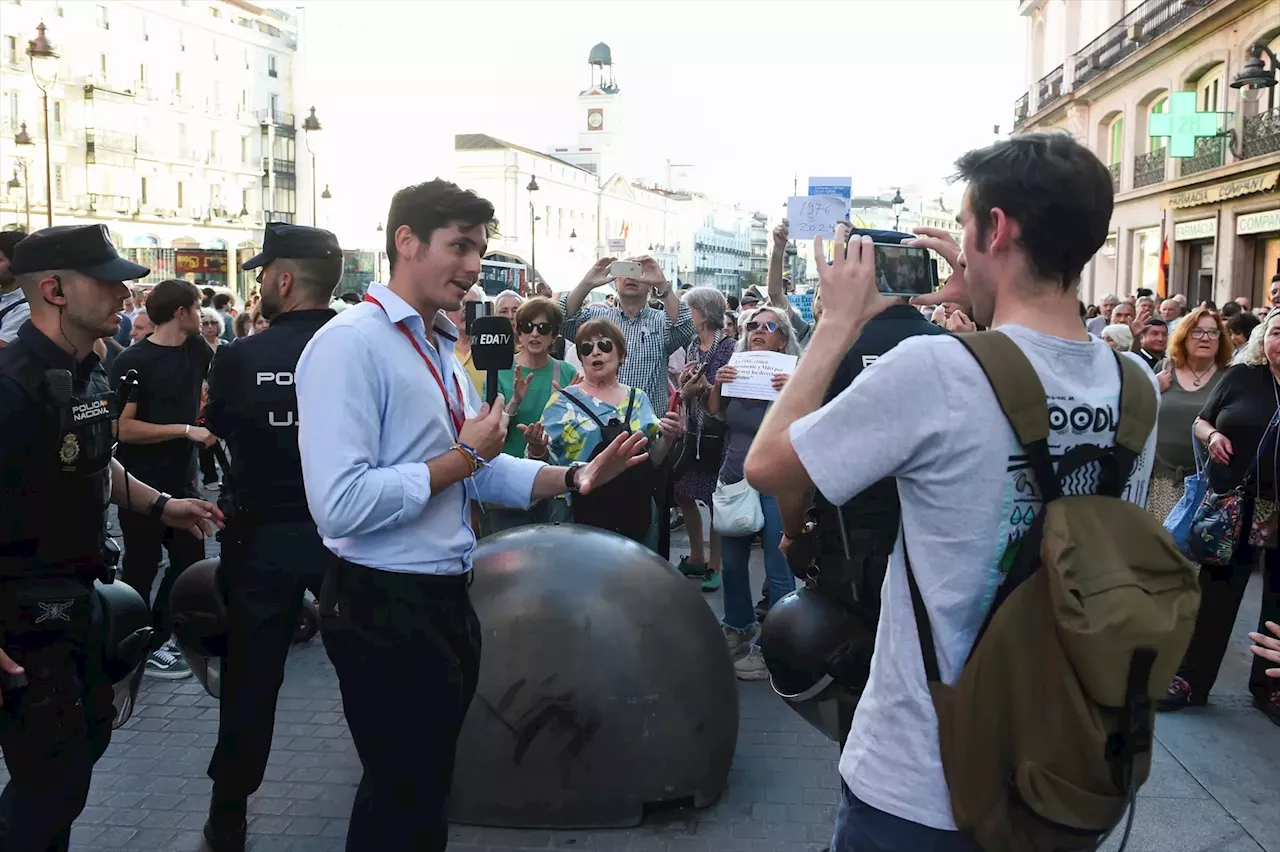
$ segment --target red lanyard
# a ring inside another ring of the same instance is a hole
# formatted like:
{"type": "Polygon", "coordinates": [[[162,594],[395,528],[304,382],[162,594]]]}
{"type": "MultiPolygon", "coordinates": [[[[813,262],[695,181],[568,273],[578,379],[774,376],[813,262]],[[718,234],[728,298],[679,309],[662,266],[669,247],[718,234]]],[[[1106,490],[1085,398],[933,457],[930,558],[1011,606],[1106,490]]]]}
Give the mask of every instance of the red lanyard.
{"type": "MultiPolygon", "coordinates": [[[[454,427],[455,437],[459,434],[464,423],[465,418],[464,414],[455,411],[440,375],[432,362],[420,346],[410,331],[403,322],[396,322],[396,326],[407,338],[429,369],[441,391],[454,427]]],[[[376,305],[386,313],[386,308],[373,296],[366,293],[364,300],[376,305]]],[[[455,371],[453,376],[460,403],[463,404],[464,398],[461,387],[455,371]]]]}

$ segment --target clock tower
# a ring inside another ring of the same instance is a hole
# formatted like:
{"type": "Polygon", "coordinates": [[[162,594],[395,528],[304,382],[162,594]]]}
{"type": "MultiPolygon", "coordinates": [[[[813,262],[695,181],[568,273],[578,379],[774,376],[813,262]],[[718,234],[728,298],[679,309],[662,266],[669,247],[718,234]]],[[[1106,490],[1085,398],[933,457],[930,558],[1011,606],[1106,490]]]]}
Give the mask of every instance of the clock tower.
{"type": "Polygon", "coordinates": [[[576,146],[554,147],[548,152],[560,159],[594,172],[602,179],[619,170],[618,155],[623,127],[622,105],[619,87],[614,76],[611,51],[608,45],[602,42],[592,48],[589,55],[590,85],[578,94],[580,122],[576,146]]]}

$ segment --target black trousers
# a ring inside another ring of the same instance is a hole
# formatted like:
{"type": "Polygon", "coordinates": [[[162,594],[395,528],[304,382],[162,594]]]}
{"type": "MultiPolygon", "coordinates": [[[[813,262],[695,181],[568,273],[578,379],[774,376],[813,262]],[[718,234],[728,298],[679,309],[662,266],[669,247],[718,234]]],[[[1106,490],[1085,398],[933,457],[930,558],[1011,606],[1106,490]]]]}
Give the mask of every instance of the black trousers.
{"type": "Polygon", "coordinates": [[[207,773],[214,782],[214,805],[230,806],[234,816],[243,817],[243,803],[261,786],[271,747],[278,694],[283,680],[287,655],[299,622],[304,592],[308,588],[318,595],[326,566],[335,560],[312,523],[286,523],[265,525],[241,531],[229,528],[225,537],[218,577],[228,610],[227,654],[223,661],[218,740],[207,773]],[[239,534],[242,540],[232,544],[231,535],[239,534]]]}
{"type": "Polygon", "coordinates": [[[208,485],[219,481],[219,476],[218,469],[216,465],[216,455],[213,447],[206,447],[202,445],[198,451],[199,461],[201,470],[202,480],[204,484],[208,485]]]}
{"type": "MultiPolygon", "coordinates": [[[[1190,685],[1192,695],[1202,699],[1209,694],[1215,682],[1231,638],[1232,631],[1254,564],[1254,550],[1243,546],[1237,549],[1237,560],[1232,566],[1220,568],[1202,567],[1199,576],[1201,601],[1192,638],[1178,673],[1190,685]]],[[[1265,628],[1265,621],[1280,622],[1280,553],[1264,551],[1262,556],[1263,588],[1261,613],[1257,631],[1269,636],[1265,628]]],[[[1254,655],[1248,686],[1251,692],[1269,697],[1270,690],[1280,689],[1280,681],[1266,677],[1265,670],[1271,664],[1254,655]]]]}
{"type": "Polygon", "coordinates": [[[481,651],[480,625],[469,598],[467,577],[402,574],[375,570],[343,562],[337,590],[338,615],[322,620],[322,639],[338,674],[346,718],[364,771],[353,806],[346,845],[346,851],[393,850],[441,852],[448,842],[447,806],[452,781],[457,739],[477,686],[481,651]]]}
{"type": "MultiPolygon", "coordinates": [[[[7,852],[68,852],[72,825],[85,806],[93,767],[109,745],[114,715],[112,687],[103,669],[102,626],[100,605],[90,583],[91,623],[62,635],[24,636],[15,628],[0,631],[0,646],[27,671],[28,687],[5,695],[0,712],[0,746],[11,777],[0,796],[0,850],[7,852]]],[[[0,598],[9,593],[5,583],[0,583],[0,598]]]]}
{"type": "Polygon", "coordinates": [[[205,543],[185,530],[173,529],[146,515],[121,508],[119,512],[119,520],[125,544],[121,567],[121,579],[148,600],[161,562],[161,547],[168,552],[169,564],[152,605],[153,623],[152,650],[157,649],[170,638],[171,624],[168,616],[169,594],[175,579],[190,565],[205,558],[205,543]]]}

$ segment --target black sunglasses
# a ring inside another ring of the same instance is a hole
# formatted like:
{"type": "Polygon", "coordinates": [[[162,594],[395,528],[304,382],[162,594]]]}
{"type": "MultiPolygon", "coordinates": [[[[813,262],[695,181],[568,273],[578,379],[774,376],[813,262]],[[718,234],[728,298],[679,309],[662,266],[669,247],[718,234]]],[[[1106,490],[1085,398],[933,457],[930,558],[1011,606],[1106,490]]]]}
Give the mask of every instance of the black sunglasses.
{"type": "Polygon", "coordinates": [[[602,338],[594,341],[585,341],[577,344],[577,351],[580,358],[587,358],[597,347],[602,354],[608,354],[612,352],[614,348],[614,342],[607,338],[602,338]]]}
{"type": "Polygon", "coordinates": [[[779,328],[779,323],[772,321],[753,321],[748,322],[745,327],[748,332],[754,332],[758,330],[763,330],[767,333],[773,333],[777,332],[779,328]]]}
{"type": "Polygon", "coordinates": [[[531,333],[536,330],[539,335],[546,336],[553,335],[557,330],[555,326],[549,322],[544,322],[534,323],[526,321],[518,323],[518,329],[520,333],[527,334],[531,333]]]}

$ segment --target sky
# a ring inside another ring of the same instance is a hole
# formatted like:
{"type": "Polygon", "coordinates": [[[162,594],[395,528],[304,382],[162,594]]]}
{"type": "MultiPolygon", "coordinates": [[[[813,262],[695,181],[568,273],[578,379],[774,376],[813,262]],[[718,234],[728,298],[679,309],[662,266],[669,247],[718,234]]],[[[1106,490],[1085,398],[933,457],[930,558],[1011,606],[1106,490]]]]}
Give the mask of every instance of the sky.
{"type": "Polygon", "coordinates": [[[533,149],[574,142],[581,124],[576,95],[589,84],[588,52],[598,41],[609,43],[626,109],[626,145],[634,154],[633,177],[662,178],[664,160],[694,164],[698,189],[751,210],[780,208],[798,176],[802,193],[808,176],[851,176],[855,194],[872,194],[897,185],[944,186],[958,154],[1009,132],[1014,101],[1023,89],[1024,23],[1013,0],[859,0],[818,2],[751,0],[515,2],[414,2],[406,0],[303,0],[303,52],[294,71],[301,76],[299,118],[314,104],[325,131],[316,137],[318,181],[334,193],[327,221],[345,237],[373,233],[395,188],[450,173],[455,133],[484,133],[533,149]]]}

